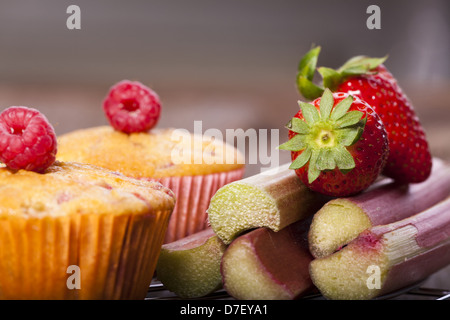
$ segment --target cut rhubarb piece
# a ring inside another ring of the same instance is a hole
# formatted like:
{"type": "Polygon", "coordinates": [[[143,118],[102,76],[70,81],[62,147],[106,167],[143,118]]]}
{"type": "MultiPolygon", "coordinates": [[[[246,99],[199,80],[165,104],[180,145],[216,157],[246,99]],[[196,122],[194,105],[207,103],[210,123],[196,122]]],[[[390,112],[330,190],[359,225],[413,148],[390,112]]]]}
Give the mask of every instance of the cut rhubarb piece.
{"type": "Polygon", "coordinates": [[[161,251],[157,266],[156,273],[157,277],[166,288],[182,298],[196,298],[204,296],[221,288],[222,284],[222,280],[220,272],[220,266],[221,258],[226,247],[224,243],[217,237],[211,228],[209,228],[173,242],[163,245],[161,251]]]}
{"type": "Polygon", "coordinates": [[[364,231],[360,235],[341,250],[327,257],[313,260],[310,265],[310,272],[313,282],[324,296],[329,299],[371,299],[417,283],[450,263],[450,198],[447,199],[424,211],[405,219],[390,224],[377,226],[364,231]]]}
{"type": "Polygon", "coordinates": [[[433,169],[430,177],[424,182],[416,184],[406,184],[400,185],[388,179],[379,181],[373,188],[359,195],[352,197],[334,199],[325,204],[314,216],[309,235],[310,250],[314,257],[321,257],[328,256],[360,234],[364,230],[373,226],[391,223],[408,217],[426,209],[444,199],[450,195],[450,167],[441,160],[434,158],[433,163],[433,169]]]}
{"type": "Polygon", "coordinates": [[[289,300],[301,297],[315,289],[310,277],[308,267],[313,258],[309,251],[307,241],[307,234],[311,219],[305,219],[294,223],[276,232],[266,228],[259,228],[240,236],[234,240],[226,250],[222,258],[221,271],[225,290],[236,299],[247,300],[289,300]]]}
{"type": "Polygon", "coordinates": [[[322,195],[311,191],[302,183],[293,170],[288,169],[290,164],[286,164],[270,171],[264,172],[226,185],[217,191],[212,198],[207,212],[210,225],[222,241],[227,245],[239,235],[248,230],[263,227],[278,231],[290,224],[313,214],[329,199],[322,195]]]}

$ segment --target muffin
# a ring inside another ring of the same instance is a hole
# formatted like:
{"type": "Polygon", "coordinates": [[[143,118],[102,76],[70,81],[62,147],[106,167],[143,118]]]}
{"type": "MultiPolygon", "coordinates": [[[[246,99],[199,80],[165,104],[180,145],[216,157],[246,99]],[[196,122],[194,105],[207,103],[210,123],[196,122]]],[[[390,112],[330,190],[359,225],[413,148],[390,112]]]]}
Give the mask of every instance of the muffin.
{"type": "Polygon", "coordinates": [[[3,166],[0,170],[0,299],[144,299],[152,279],[171,213],[175,203],[174,195],[169,189],[154,181],[139,180],[93,165],[57,161],[41,173],[24,170],[13,170],[3,166]],[[76,284],[77,278],[70,275],[79,276],[77,287],[73,288],[70,281],[76,284]]]}
{"type": "Polygon", "coordinates": [[[176,204],[170,220],[164,242],[168,243],[205,229],[208,225],[206,212],[210,199],[219,188],[228,183],[242,178],[244,173],[244,162],[241,153],[234,147],[225,143],[206,136],[193,134],[183,130],[169,128],[163,129],[154,129],[144,132],[125,133],[117,130],[110,126],[101,126],[69,132],[58,137],[58,148],[57,159],[64,161],[73,161],[91,164],[119,172],[127,176],[143,180],[156,180],[174,192],[176,199],[176,204]]]}

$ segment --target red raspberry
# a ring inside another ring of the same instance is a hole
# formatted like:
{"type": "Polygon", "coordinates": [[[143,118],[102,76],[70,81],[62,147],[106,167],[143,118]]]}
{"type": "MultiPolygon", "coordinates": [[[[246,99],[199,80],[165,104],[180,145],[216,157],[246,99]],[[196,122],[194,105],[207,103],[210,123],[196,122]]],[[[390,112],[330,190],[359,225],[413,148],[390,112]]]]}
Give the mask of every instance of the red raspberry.
{"type": "Polygon", "coordinates": [[[158,95],[151,89],[136,81],[123,80],[112,87],[109,92],[103,103],[103,109],[112,127],[117,130],[125,133],[142,132],[148,131],[156,125],[159,119],[161,106],[158,95]]]}
{"type": "Polygon", "coordinates": [[[0,115],[0,160],[9,168],[15,170],[23,169],[38,172],[42,172],[50,166],[55,160],[57,149],[57,142],[56,135],[53,128],[44,115],[35,109],[24,107],[11,107],[4,110],[0,115]]]}

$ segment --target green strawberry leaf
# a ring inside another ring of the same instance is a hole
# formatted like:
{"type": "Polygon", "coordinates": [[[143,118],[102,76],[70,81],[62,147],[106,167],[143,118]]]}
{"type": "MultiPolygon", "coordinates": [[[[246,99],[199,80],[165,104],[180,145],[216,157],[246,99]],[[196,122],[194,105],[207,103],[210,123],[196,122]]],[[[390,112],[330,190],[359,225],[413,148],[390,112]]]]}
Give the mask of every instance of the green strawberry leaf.
{"type": "Polygon", "coordinates": [[[329,88],[333,91],[335,91],[339,84],[343,82],[348,77],[372,73],[374,69],[386,61],[387,57],[375,58],[364,56],[357,56],[352,58],[347,61],[339,68],[335,70],[335,69],[324,67],[317,68],[318,57],[321,50],[320,46],[314,47],[305,54],[299,62],[297,76],[297,87],[300,93],[308,100],[313,100],[319,97],[323,94],[325,88],[329,88]],[[314,74],[316,69],[322,77],[322,86],[313,83],[314,74]]]}
{"type": "Polygon", "coordinates": [[[295,117],[291,119],[286,126],[286,128],[296,133],[305,134],[309,133],[310,129],[309,125],[304,121],[298,118],[295,117]]]}
{"type": "Polygon", "coordinates": [[[317,166],[320,171],[327,170],[331,170],[335,169],[336,165],[333,155],[333,153],[332,149],[328,148],[323,148],[321,149],[320,149],[317,162],[317,166]]]}
{"type": "Polygon", "coordinates": [[[353,158],[349,151],[344,147],[342,146],[337,146],[333,151],[333,155],[336,165],[341,171],[346,170],[350,170],[354,168],[355,167],[355,163],[353,158]]]}
{"type": "Polygon", "coordinates": [[[283,150],[297,151],[304,150],[307,145],[305,141],[306,139],[305,135],[301,134],[297,134],[286,142],[282,144],[277,148],[283,150]]]}
{"type": "Polygon", "coordinates": [[[314,123],[319,121],[320,119],[319,113],[315,106],[311,104],[300,101],[298,103],[301,109],[302,113],[303,116],[307,124],[314,124],[314,123]]]}
{"type": "Polygon", "coordinates": [[[346,113],[340,118],[336,121],[336,124],[338,128],[343,128],[354,125],[355,124],[359,122],[364,114],[360,111],[355,110],[346,113]]]}
{"type": "Polygon", "coordinates": [[[363,56],[357,56],[350,59],[340,67],[337,71],[340,73],[350,75],[360,74],[364,74],[369,71],[374,69],[380,65],[385,62],[388,56],[383,57],[379,58],[374,58],[363,56]],[[359,72],[356,71],[359,70],[359,72]]]}
{"type": "Polygon", "coordinates": [[[324,89],[318,86],[304,76],[302,75],[298,75],[297,80],[297,87],[299,91],[305,99],[312,100],[322,95],[324,89]]]}
{"type": "Polygon", "coordinates": [[[339,140],[341,145],[344,146],[350,146],[356,143],[360,138],[363,132],[363,127],[357,126],[356,126],[352,128],[347,128],[341,129],[340,134],[339,140]]]}
{"type": "Polygon", "coordinates": [[[317,85],[313,83],[314,74],[315,72],[319,54],[321,49],[319,45],[318,47],[314,47],[303,56],[299,63],[296,81],[297,83],[297,87],[299,91],[303,97],[309,100],[313,100],[318,97],[322,95],[324,89],[317,85]]]}
{"type": "Polygon", "coordinates": [[[355,124],[347,126],[343,128],[341,127],[339,130],[339,140],[341,145],[346,146],[350,146],[354,144],[359,140],[361,136],[364,131],[365,125],[367,121],[367,117],[363,117],[365,118],[359,120],[355,124]]]}
{"type": "Polygon", "coordinates": [[[324,88],[329,88],[334,91],[336,88],[340,83],[342,79],[342,75],[340,73],[333,69],[325,67],[322,67],[318,68],[318,71],[321,75],[323,79],[323,84],[324,88]]]}
{"type": "Polygon", "coordinates": [[[336,105],[331,114],[330,118],[333,120],[338,120],[345,115],[351,106],[353,102],[354,98],[350,95],[344,99],[336,105]]]}
{"type": "Polygon", "coordinates": [[[318,58],[321,48],[322,47],[318,46],[313,48],[304,55],[300,61],[298,67],[298,74],[305,77],[307,79],[311,81],[313,80],[318,58]]]}
{"type": "Polygon", "coordinates": [[[301,151],[297,158],[290,164],[290,169],[298,169],[303,167],[308,164],[307,178],[310,183],[314,182],[319,176],[322,171],[333,170],[337,168],[344,173],[351,171],[356,166],[354,158],[347,148],[357,142],[360,138],[364,130],[367,119],[363,112],[356,110],[349,111],[354,101],[354,97],[349,95],[335,105],[335,98],[331,90],[327,88],[324,91],[317,109],[313,104],[300,101],[298,103],[301,110],[301,115],[299,118],[295,117],[290,120],[286,127],[290,130],[297,133],[286,142],[279,146],[279,149],[295,152],[301,151]]]}
{"type": "Polygon", "coordinates": [[[340,72],[340,75],[344,78],[351,76],[355,76],[359,75],[366,74],[368,73],[370,69],[369,70],[368,66],[352,66],[354,67],[347,68],[340,72]]]}
{"type": "Polygon", "coordinates": [[[322,120],[326,120],[330,117],[331,111],[334,105],[334,99],[331,91],[327,88],[324,92],[321,99],[320,104],[320,113],[322,120]]]}
{"type": "Polygon", "coordinates": [[[311,153],[311,148],[307,147],[291,164],[289,168],[292,169],[298,169],[303,167],[310,159],[312,152],[311,153]]]}
{"type": "Polygon", "coordinates": [[[318,161],[319,154],[319,150],[314,149],[311,151],[311,155],[308,170],[308,181],[310,184],[316,180],[319,176],[321,172],[321,171],[318,167],[317,161],[318,161]]]}

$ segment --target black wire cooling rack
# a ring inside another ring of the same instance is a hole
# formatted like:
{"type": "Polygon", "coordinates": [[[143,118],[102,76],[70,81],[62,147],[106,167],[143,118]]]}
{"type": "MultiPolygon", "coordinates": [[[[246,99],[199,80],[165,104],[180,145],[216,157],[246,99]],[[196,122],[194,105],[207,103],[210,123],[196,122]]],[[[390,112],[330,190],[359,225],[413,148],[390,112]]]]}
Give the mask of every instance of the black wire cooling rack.
{"type": "MultiPolygon", "coordinates": [[[[422,286],[423,282],[411,286],[381,297],[378,299],[408,300],[450,300],[450,289],[445,289],[431,288],[422,286]]],[[[156,279],[153,279],[152,283],[150,284],[146,299],[147,300],[180,300],[180,298],[173,293],[166,289],[162,283],[156,279]]],[[[197,298],[194,300],[234,300],[225,290],[221,289],[201,298],[197,298]]],[[[304,300],[326,300],[321,294],[314,294],[303,297],[304,300]]]]}

